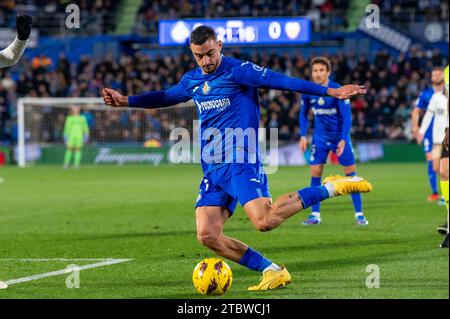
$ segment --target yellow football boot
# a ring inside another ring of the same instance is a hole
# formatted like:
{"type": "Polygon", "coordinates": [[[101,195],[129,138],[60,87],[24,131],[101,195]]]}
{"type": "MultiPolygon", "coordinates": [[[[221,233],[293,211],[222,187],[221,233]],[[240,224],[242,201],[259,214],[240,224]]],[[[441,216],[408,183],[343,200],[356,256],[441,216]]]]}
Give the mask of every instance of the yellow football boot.
{"type": "Polygon", "coordinates": [[[362,178],[357,176],[347,176],[349,177],[336,175],[334,176],[330,176],[324,179],[322,184],[331,183],[334,187],[335,195],[345,195],[355,193],[366,193],[372,191],[372,186],[369,182],[362,178]]]}
{"type": "Polygon", "coordinates": [[[279,266],[282,268],[279,270],[268,270],[264,272],[262,276],[258,285],[249,287],[248,290],[252,291],[265,290],[271,290],[283,287],[287,285],[291,282],[291,277],[289,273],[284,266],[279,266]]]}

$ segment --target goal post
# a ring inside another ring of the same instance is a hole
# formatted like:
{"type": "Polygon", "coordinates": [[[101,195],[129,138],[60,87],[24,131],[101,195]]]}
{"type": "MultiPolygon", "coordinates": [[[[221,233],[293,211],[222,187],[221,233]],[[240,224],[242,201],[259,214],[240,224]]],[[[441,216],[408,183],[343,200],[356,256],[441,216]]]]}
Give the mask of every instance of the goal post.
{"type": "MultiPolygon", "coordinates": [[[[158,165],[162,163],[170,163],[170,147],[179,136],[173,136],[177,128],[189,135],[191,142],[196,135],[197,116],[194,103],[191,101],[168,108],[159,109],[113,108],[105,105],[101,98],[34,98],[26,97],[18,100],[17,107],[18,140],[15,155],[19,167],[42,164],[63,165],[64,155],[66,148],[64,137],[64,123],[72,108],[76,106],[86,118],[89,128],[89,135],[82,149],[82,164],[141,164],[158,165]]],[[[194,156],[195,151],[191,150],[189,156],[194,156]]],[[[194,142],[189,145],[195,147],[194,142]]]]}

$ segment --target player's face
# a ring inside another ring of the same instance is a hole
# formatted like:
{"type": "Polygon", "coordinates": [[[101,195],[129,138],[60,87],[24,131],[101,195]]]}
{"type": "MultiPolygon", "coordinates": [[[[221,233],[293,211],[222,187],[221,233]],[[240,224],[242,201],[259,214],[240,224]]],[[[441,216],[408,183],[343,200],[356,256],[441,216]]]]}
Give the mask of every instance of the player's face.
{"type": "Polygon", "coordinates": [[[213,39],[210,39],[201,45],[190,44],[190,47],[195,59],[198,64],[202,69],[203,73],[210,73],[214,72],[220,63],[221,57],[222,41],[217,41],[213,39]]]}
{"type": "Polygon", "coordinates": [[[437,85],[441,85],[444,81],[444,73],[440,70],[436,70],[432,71],[432,78],[431,80],[433,84],[437,85]]]}
{"type": "Polygon", "coordinates": [[[71,110],[72,115],[79,115],[80,113],[80,109],[77,107],[73,107],[71,110]]]}
{"type": "Polygon", "coordinates": [[[326,83],[329,77],[330,73],[331,72],[327,70],[327,66],[323,64],[317,63],[312,66],[312,68],[311,75],[314,82],[321,85],[326,83]]]}

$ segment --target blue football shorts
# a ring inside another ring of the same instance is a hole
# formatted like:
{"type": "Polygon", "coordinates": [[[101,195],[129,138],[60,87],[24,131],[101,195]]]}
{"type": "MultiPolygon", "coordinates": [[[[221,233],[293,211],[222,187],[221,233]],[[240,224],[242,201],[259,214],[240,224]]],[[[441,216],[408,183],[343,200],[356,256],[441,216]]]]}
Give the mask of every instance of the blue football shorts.
{"type": "MultiPolygon", "coordinates": [[[[339,141],[333,142],[326,142],[316,143],[313,138],[311,148],[310,165],[326,164],[328,157],[330,151],[336,152],[339,141]]],[[[342,154],[338,158],[339,163],[343,166],[349,166],[355,164],[354,151],[351,142],[352,141],[346,140],[345,148],[342,154]]]]}
{"type": "Polygon", "coordinates": [[[269,189],[267,177],[262,167],[258,164],[234,164],[227,164],[223,166],[205,174],[201,181],[199,194],[196,202],[195,207],[210,206],[219,206],[227,208],[232,216],[238,202],[243,206],[250,201],[262,197],[271,197],[269,189]]]}

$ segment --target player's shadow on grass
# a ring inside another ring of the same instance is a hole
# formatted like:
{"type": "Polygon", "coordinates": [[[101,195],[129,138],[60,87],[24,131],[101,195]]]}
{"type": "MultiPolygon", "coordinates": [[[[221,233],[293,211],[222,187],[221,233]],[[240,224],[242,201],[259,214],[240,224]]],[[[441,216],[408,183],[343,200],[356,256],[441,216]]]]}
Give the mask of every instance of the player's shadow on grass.
{"type": "MultiPolygon", "coordinates": [[[[396,245],[412,243],[424,242],[428,242],[429,238],[424,236],[421,238],[394,238],[373,240],[373,239],[366,240],[362,240],[358,239],[354,241],[347,240],[340,242],[322,243],[314,242],[310,244],[304,245],[287,246],[283,246],[261,247],[261,250],[267,253],[294,252],[311,251],[317,251],[321,249],[335,249],[340,248],[365,247],[385,245],[396,245]]],[[[422,249],[418,250],[421,251],[422,249]]]]}
{"type": "MultiPolygon", "coordinates": [[[[334,269],[352,266],[357,266],[366,267],[367,265],[379,262],[385,262],[400,261],[405,259],[404,254],[426,251],[430,249],[416,248],[414,249],[409,249],[404,251],[400,251],[381,253],[372,254],[361,256],[346,256],[343,258],[327,259],[323,259],[311,261],[307,261],[289,262],[288,266],[291,271],[308,272],[315,272],[319,270],[334,269]],[[398,259],[394,257],[398,255],[398,259]]],[[[416,257],[410,257],[416,259],[416,257]]]]}

